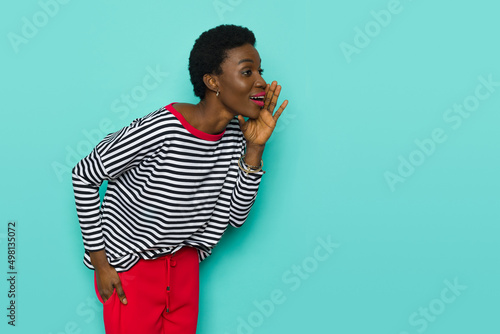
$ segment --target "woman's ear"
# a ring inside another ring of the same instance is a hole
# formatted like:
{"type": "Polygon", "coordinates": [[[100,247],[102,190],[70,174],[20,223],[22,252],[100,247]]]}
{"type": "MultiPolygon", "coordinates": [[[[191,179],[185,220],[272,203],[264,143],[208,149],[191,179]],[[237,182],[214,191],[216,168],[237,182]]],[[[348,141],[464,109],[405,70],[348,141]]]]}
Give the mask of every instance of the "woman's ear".
{"type": "Polygon", "coordinates": [[[204,84],[206,85],[207,89],[212,90],[210,91],[217,92],[218,90],[218,85],[217,78],[213,75],[209,74],[205,74],[203,77],[204,84]]]}

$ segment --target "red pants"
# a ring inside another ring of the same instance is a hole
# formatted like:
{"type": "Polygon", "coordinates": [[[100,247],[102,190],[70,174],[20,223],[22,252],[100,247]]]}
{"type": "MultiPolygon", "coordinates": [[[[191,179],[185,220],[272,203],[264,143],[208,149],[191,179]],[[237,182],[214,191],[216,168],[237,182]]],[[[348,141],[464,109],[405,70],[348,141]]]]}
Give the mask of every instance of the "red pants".
{"type": "MultiPolygon", "coordinates": [[[[199,294],[199,264],[197,252],[194,248],[184,247],[172,255],[167,255],[154,260],[141,260],[128,271],[118,274],[128,303],[124,306],[118,298],[115,290],[109,299],[103,305],[103,315],[106,334],[195,334],[197,325],[199,294]]],[[[97,289],[96,279],[94,274],[94,281],[97,297],[102,301],[97,289]]]]}

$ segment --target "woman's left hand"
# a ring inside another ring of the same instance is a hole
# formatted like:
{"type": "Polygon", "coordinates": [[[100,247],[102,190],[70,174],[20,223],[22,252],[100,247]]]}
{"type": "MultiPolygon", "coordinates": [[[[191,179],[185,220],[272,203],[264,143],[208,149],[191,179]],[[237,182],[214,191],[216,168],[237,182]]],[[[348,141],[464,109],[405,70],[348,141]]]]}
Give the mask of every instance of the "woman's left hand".
{"type": "Polygon", "coordinates": [[[278,85],[276,81],[272,81],[271,85],[267,84],[265,91],[266,93],[264,101],[264,105],[259,114],[258,118],[245,120],[243,116],[238,115],[239,124],[248,145],[264,146],[269,139],[273,131],[280,116],[288,104],[288,100],[285,100],[274,114],[273,113],[282,87],[278,85]]]}

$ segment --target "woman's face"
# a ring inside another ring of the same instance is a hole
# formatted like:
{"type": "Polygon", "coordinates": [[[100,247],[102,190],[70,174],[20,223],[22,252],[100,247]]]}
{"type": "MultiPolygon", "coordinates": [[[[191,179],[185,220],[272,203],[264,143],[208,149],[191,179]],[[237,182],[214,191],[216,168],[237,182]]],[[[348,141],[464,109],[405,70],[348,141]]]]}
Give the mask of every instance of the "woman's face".
{"type": "Polygon", "coordinates": [[[216,75],[218,87],[220,93],[218,98],[225,107],[232,113],[251,118],[257,118],[263,105],[266,82],[262,77],[261,60],[259,54],[255,48],[249,44],[243,46],[231,49],[227,53],[227,57],[221,65],[222,74],[216,75]]]}

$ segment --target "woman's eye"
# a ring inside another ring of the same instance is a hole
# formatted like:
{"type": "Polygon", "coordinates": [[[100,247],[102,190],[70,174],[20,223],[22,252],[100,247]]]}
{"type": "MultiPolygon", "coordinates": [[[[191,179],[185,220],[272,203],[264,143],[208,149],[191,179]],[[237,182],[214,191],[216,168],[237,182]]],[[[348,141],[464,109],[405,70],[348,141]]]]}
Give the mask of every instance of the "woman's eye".
{"type": "MultiPolygon", "coordinates": [[[[252,74],[252,70],[245,70],[247,71],[243,71],[242,74],[246,76],[251,76],[252,74]]],[[[260,75],[262,75],[264,71],[263,69],[259,69],[258,71],[260,75]]]]}

